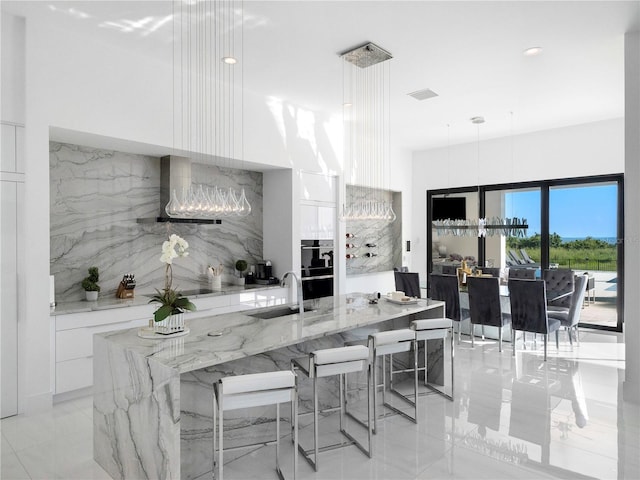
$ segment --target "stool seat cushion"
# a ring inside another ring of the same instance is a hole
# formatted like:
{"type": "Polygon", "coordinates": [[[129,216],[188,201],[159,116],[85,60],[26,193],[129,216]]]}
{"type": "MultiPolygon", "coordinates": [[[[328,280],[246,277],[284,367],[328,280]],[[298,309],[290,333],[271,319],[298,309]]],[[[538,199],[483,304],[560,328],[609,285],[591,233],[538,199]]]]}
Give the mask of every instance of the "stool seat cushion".
{"type": "Polygon", "coordinates": [[[369,336],[375,338],[377,346],[380,346],[395,343],[412,340],[415,338],[415,331],[407,328],[405,329],[391,330],[387,331],[377,332],[369,336]]]}
{"type": "Polygon", "coordinates": [[[223,377],[220,381],[223,387],[223,394],[227,395],[278,389],[295,387],[295,374],[289,370],[279,371],[223,377]]]}
{"type": "Polygon", "coordinates": [[[446,318],[436,318],[432,319],[426,319],[416,320],[411,322],[411,328],[418,331],[419,330],[444,329],[452,328],[453,324],[453,320],[446,318]]]}
{"type": "Polygon", "coordinates": [[[340,347],[313,351],[315,365],[320,365],[336,363],[348,362],[360,360],[367,360],[369,353],[368,348],[362,345],[356,345],[352,346],[340,347]]]}

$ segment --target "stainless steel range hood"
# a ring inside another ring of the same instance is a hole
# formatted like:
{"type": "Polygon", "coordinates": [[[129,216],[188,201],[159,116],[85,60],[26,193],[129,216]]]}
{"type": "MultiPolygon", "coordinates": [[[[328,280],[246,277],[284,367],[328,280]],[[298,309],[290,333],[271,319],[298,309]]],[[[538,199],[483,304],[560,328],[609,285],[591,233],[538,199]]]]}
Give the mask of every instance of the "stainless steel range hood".
{"type": "Polygon", "coordinates": [[[165,210],[165,206],[169,203],[173,191],[180,192],[191,187],[191,159],[184,157],[170,155],[161,157],[160,196],[159,216],[150,218],[141,218],[137,219],[137,223],[162,223],[166,222],[177,223],[206,224],[222,224],[221,220],[215,219],[181,218],[169,217],[165,210]]]}

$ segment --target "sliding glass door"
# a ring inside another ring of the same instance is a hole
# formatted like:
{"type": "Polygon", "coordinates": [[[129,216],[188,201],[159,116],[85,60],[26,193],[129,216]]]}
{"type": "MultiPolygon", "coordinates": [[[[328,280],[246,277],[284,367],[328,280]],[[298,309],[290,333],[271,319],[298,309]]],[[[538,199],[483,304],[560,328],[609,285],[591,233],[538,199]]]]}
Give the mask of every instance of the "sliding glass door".
{"type": "Polygon", "coordinates": [[[467,206],[462,218],[486,218],[490,225],[492,218],[525,219],[528,227],[523,234],[514,237],[497,234],[479,238],[439,235],[435,229],[428,228],[427,235],[430,247],[427,253],[429,271],[449,273],[465,256],[479,268],[520,269],[535,270],[535,276],[539,278],[544,268],[566,268],[589,277],[585,305],[581,312],[580,325],[607,330],[622,331],[624,272],[623,178],[620,174],[594,177],[537,181],[518,184],[480,186],[427,192],[427,209],[428,225],[440,215],[449,215],[448,210],[439,213],[439,203],[454,204],[456,199],[437,203],[438,198],[464,197],[467,206]]]}
{"type": "Polygon", "coordinates": [[[589,276],[587,296],[580,318],[581,325],[616,328],[618,324],[617,306],[619,281],[618,276],[618,198],[619,194],[617,181],[587,184],[583,183],[549,187],[549,265],[571,269],[577,273],[584,273],[589,276]]]}

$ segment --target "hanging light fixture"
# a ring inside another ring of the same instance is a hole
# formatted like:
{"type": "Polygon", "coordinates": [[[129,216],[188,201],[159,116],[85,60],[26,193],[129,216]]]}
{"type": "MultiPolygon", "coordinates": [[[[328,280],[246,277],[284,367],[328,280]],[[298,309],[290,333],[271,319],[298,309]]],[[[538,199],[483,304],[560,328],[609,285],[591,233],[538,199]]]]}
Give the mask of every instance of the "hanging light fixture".
{"type": "MultiPolygon", "coordinates": [[[[236,156],[239,144],[243,147],[242,88],[236,89],[237,84],[242,85],[243,79],[242,59],[237,56],[242,54],[244,14],[241,1],[231,0],[201,0],[188,2],[175,0],[173,4],[173,72],[174,146],[192,153],[204,163],[205,157],[216,159],[218,163],[229,165],[236,156]]],[[[172,218],[218,218],[222,216],[248,216],[252,211],[243,188],[239,193],[233,188],[192,183],[179,192],[174,189],[164,211],[172,218]]]]}
{"type": "Polygon", "coordinates": [[[396,218],[390,193],[384,186],[389,177],[389,83],[391,54],[372,42],[342,53],[343,67],[343,109],[345,128],[345,200],[339,220],[372,220],[393,222],[396,218]]]}
{"type": "MultiPolygon", "coordinates": [[[[453,219],[435,220],[431,222],[438,235],[445,235],[469,237],[482,237],[499,235],[508,236],[523,237],[525,232],[529,228],[526,219],[514,217],[512,218],[504,218],[496,216],[489,218],[467,219],[453,219]]],[[[485,121],[484,117],[480,116],[475,116],[470,119],[471,123],[477,126],[477,153],[476,157],[478,176],[480,171],[480,127],[485,121]]],[[[479,177],[478,179],[478,193],[480,192],[479,177]]]]}

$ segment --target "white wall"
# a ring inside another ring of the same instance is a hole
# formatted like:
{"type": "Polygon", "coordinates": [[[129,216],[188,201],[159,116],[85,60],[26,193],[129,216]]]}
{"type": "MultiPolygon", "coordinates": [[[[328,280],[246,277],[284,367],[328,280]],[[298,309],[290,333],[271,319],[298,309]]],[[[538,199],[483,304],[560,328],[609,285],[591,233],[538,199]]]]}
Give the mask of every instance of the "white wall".
{"type": "Polygon", "coordinates": [[[426,245],[426,190],[471,186],[479,184],[496,184],[619,173],[624,172],[624,119],[603,121],[494,139],[480,142],[478,159],[478,147],[476,143],[413,153],[413,243],[416,247],[413,254],[413,269],[426,276],[427,248],[432,248],[426,245]]]}

